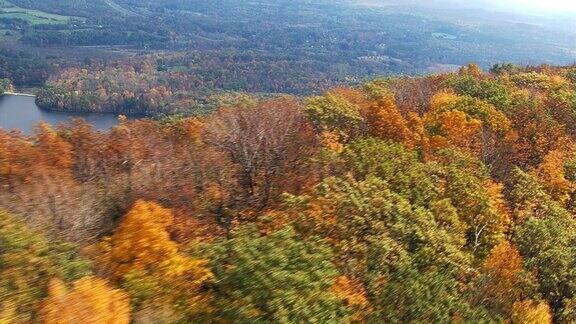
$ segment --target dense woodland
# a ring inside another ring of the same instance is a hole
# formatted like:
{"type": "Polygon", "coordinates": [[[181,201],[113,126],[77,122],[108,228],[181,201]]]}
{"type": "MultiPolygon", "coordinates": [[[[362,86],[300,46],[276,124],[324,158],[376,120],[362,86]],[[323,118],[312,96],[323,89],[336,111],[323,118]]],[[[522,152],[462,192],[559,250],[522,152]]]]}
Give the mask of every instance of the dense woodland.
{"type": "Polygon", "coordinates": [[[44,109],[64,111],[113,112],[128,115],[142,115],[154,117],[173,114],[187,114],[214,109],[209,99],[218,88],[221,92],[233,92],[237,91],[266,94],[284,93],[303,94],[313,92],[312,89],[326,89],[335,84],[339,83],[339,79],[331,79],[328,75],[320,74],[313,78],[300,74],[303,69],[311,73],[316,70],[310,66],[290,66],[289,61],[273,62],[276,66],[274,69],[247,53],[231,53],[221,56],[216,53],[212,56],[197,52],[184,54],[174,54],[152,55],[104,63],[97,61],[87,67],[77,67],[65,69],[60,73],[50,78],[38,93],[37,104],[44,109]]]}
{"type": "Polygon", "coordinates": [[[4,50],[0,49],[0,78],[9,78],[17,86],[43,85],[51,74],[55,73],[56,67],[45,60],[33,55],[21,52],[10,50],[4,50]]]}
{"type": "Polygon", "coordinates": [[[56,78],[68,68],[86,69],[92,72],[95,68],[82,59],[88,51],[92,58],[102,57],[104,62],[110,62],[109,55],[129,57],[153,53],[174,64],[173,70],[189,74],[188,78],[201,80],[210,90],[226,90],[314,95],[333,86],[346,83],[351,84],[382,75],[431,73],[450,71],[471,61],[477,62],[485,69],[498,62],[512,62],[520,64],[572,64],[575,50],[573,20],[565,23],[571,28],[563,28],[561,19],[549,20],[463,9],[457,6],[449,6],[440,10],[423,6],[421,1],[379,0],[384,6],[374,5],[375,1],[343,0],[263,0],[254,2],[239,0],[200,1],[196,0],[168,0],[146,1],[122,0],[0,0],[0,77],[10,77],[17,86],[41,86],[49,77],[56,78]]]}
{"type": "Polygon", "coordinates": [[[543,323],[576,321],[576,219],[576,67],[538,67],[494,66],[490,73],[482,73],[478,66],[468,65],[456,73],[415,78],[399,77],[366,83],[357,87],[336,87],[319,96],[305,98],[279,97],[263,100],[242,96],[205,117],[129,121],[123,118],[108,132],[97,132],[81,120],[54,128],[42,123],[31,136],[0,130],[0,241],[0,322],[80,323],[88,318],[97,323],[204,322],[482,322],[543,323]]]}

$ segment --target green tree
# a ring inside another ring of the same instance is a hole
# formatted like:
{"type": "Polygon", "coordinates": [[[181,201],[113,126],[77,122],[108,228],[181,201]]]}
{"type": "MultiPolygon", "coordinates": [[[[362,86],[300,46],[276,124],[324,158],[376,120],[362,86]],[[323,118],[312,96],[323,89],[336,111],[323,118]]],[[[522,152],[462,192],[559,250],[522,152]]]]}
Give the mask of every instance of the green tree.
{"type": "Polygon", "coordinates": [[[513,234],[514,241],[524,259],[525,267],[535,273],[539,286],[539,291],[553,309],[556,319],[560,319],[561,314],[574,314],[572,307],[576,289],[576,246],[576,222],[571,214],[545,192],[534,177],[517,169],[514,175],[514,185],[511,191],[511,198],[518,221],[513,234]]]}
{"type": "Polygon", "coordinates": [[[450,87],[460,95],[473,97],[487,102],[493,105],[500,110],[505,111],[510,108],[513,102],[513,97],[511,93],[512,89],[506,82],[496,79],[490,79],[480,80],[471,76],[454,76],[446,82],[446,85],[450,87]]]}
{"type": "Polygon", "coordinates": [[[346,142],[350,139],[360,134],[364,131],[364,120],[360,113],[360,108],[356,105],[348,101],[343,97],[335,95],[327,94],[328,95],[309,98],[306,110],[310,119],[318,132],[331,132],[335,133],[346,142]]]}
{"type": "Polygon", "coordinates": [[[498,322],[499,318],[489,313],[481,307],[475,307],[467,301],[470,291],[465,291],[460,283],[449,273],[442,270],[418,271],[412,264],[402,264],[394,272],[387,283],[377,297],[378,311],[372,315],[369,322],[388,323],[449,323],[453,322],[476,323],[498,322]]]}
{"type": "Polygon", "coordinates": [[[467,225],[468,247],[474,251],[478,256],[486,256],[491,249],[503,239],[511,224],[511,216],[506,202],[503,195],[503,186],[491,180],[486,166],[476,158],[456,150],[445,150],[439,153],[439,161],[443,167],[439,175],[444,185],[444,196],[452,201],[457,210],[461,221],[467,225]]]}
{"type": "Polygon", "coordinates": [[[439,197],[440,184],[434,174],[438,166],[433,163],[422,163],[416,152],[407,149],[402,145],[371,138],[354,141],[347,145],[342,155],[343,173],[351,173],[356,179],[361,180],[365,179],[369,176],[376,176],[386,181],[392,190],[407,198],[412,204],[426,206],[439,197]]]}
{"type": "Polygon", "coordinates": [[[77,257],[74,246],[67,244],[49,243],[43,235],[35,232],[26,227],[21,220],[0,210],[0,322],[27,322],[34,319],[39,309],[39,303],[47,294],[48,284],[51,279],[58,278],[67,281],[78,279],[90,272],[88,262],[77,257]]]}
{"type": "Polygon", "coordinates": [[[447,267],[452,271],[469,263],[469,258],[462,250],[466,242],[462,225],[454,214],[455,210],[448,201],[439,201],[433,204],[433,209],[438,215],[427,209],[410,204],[409,200],[392,191],[387,182],[378,177],[370,176],[366,180],[360,181],[342,178],[329,178],[319,186],[317,196],[310,201],[308,214],[299,226],[303,228],[312,227],[311,232],[330,238],[336,253],[336,259],[346,275],[360,279],[370,291],[377,290],[380,284],[396,267],[396,263],[412,259],[416,260],[420,267],[425,268],[432,266],[447,267]]]}
{"type": "Polygon", "coordinates": [[[334,323],[345,322],[348,315],[342,301],[330,290],[338,276],[338,272],[332,262],[332,254],[329,248],[316,239],[304,240],[297,236],[292,228],[286,227],[263,237],[252,226],[241,229],[232,239],[216,243],[208,248],[208,252],[211,256],[212,268],[217,280],[215,284],[216,297],[221,319],[243,323],[266,322],[293,323],[329,322],[334,323]]]}
{"type": "Polygon", "coordinates": [[[372,174],[360,181],[350,178],[329,178],[321,183],[312,197],[288,197],[288,209],[296,208],[293,218],[302,233],[327,237],[336,254],[336,264],[346,276],[362,283],[374,310],[368,318],[375,322],[444,321],[457,316],[472,320],[477,314],[482,319],[485,315],[481,308],[477,309],[467,302],[470,292],[463,289],[465,282],[460,281],[471,267],[471,254],[466,251],[466,226],[458,218],[457,210],[448,199],[441,199],[431,202],[429,209],[411,204],[409,200],[392,190],[386,181],[372,174]]]}
{"type": "Polygon", "coordinates": [[[406,199],[411,205],[428,209],[440,201],[447,199],[457,212],[459,222],[466,228],[469,248],[484,255],[502,239],[510,224],[510,216],[502,192],[502,187],[491,180],[488,170],[478,159],[457,150],[445,150],[438,152],[437,162],[421,162],[415,152],[409,150],[398,144],[384,142],[376,139],[367,139],[353,142],[345,147],[341,160],[341,174],[351,174],[356,180],[363,180],[369,177],[377,177],[385,181],[388,189],[406,199]]]}
{"type": "Polygon", "coordinates": [[[555,203],[535,176],[523,171],[519,168],[515,168],[512,173],[510,181],[511,183],[511,189],[508,194],[508,201],[512,209],[513,215],[516,221],[517,225],[522,225],[527,218],[535,216],[539,218],[545,214],[560,214],[565,212],[558,203],[555,203]]]}
{"type": "Polygon", "coordinates": [[[574,244],[576,240],[576,223],[570,214],[566,212],[556,213],[552,212],[538,217],[533,215],[527,219],[525,223],[517,228],[514,236],[517,245],[524,258],[527,269],[536,273],[541,292],[557,315],[563,314],[566,300],[574,299],[576,287],[576,248],[574,244]]]}

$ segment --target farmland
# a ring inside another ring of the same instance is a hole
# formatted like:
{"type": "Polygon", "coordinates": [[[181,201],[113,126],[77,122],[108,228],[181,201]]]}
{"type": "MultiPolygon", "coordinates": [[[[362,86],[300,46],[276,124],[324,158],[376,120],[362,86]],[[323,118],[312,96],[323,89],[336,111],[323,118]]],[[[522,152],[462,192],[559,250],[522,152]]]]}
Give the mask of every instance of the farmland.
{"type": "Polygon", "coordinates": [[[5,0],[0,0],[0,20],[19,20],[24,21],[31,25],[51,25],[66,24],[73,20],[84,20],[83,18],[54,14],[32,9],[19,7],[5,0]]]}

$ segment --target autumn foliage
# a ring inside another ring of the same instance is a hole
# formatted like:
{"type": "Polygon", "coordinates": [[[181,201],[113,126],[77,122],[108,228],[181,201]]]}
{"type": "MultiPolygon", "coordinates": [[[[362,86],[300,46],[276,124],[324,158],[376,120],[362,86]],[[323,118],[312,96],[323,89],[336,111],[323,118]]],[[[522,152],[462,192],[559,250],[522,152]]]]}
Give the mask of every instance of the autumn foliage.
{"type": "Polygon", "coordinates": [[[42,322],[51,324],[85,322],[92,323],[111,323],[126,324],[130,323],[130,310],[129,299],[126,293],[116,289],[111,288],[109,284],[104,280],[98,278],[86,277],[75,282],[72,289],[68,290],[62,282],[55,279],[50,282],[48,289],[48,297],[42,307],[41,314],[42,322]]]}
{"type": "MultiPolygon", "coordinates": [[[[265,322],[300,323],[498,322],[515,323],[567,323],[576,321],[576,220],[576,160],[574,143],[576,131],[576,69],[572,67],[523,67],[497,66],[489,74],[470,64],[455,73],[415,78],[399,77],[369,82],[359,87],[339,87],[306,99],[280,96],[261,100],[247,95],[226,98],[223,105],[206,116],[129,120],[121,117],[117,126],[103,133],[79,119],[58,127],[40,123],[31,134],[0,129],[0,291],[0,322],[96,323],[265,322]]],[[[130,84],[112,84],[89,91],[112,106],[135,100],[133,109],[147,105],[163,112],[170,89],[150,88],[146,97],[135,97],[130,84]]],[[[86,95],[66,99],[53,92],[49,97],[64,107],[86,95]]],[[[57,82],[71,88],[81,71],[75,71],[70,79],[57,82]]],[[[135,81],[142,77],[137,70],[120,70],[135,81]]]]}

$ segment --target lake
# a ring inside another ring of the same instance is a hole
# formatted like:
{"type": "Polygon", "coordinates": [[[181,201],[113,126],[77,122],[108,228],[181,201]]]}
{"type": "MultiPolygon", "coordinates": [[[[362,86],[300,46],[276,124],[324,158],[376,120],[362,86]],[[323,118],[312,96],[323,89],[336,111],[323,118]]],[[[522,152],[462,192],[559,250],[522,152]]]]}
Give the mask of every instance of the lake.
{"type": "Polygon", "coordinates": [[[43,121],[56,126],[61,123],[69,121],[73,118],[82,118],[92,125],[97,130],[108,130],[118,123],[117,115],[109,113],[106,114],[74,112],[54,112],[41,110],[35,103],[35,98],[31,96],[11,95],[0,96],[0,127],[5,130],[20,129],[25,133],[30,134],[34,126],[43,121]]]}

